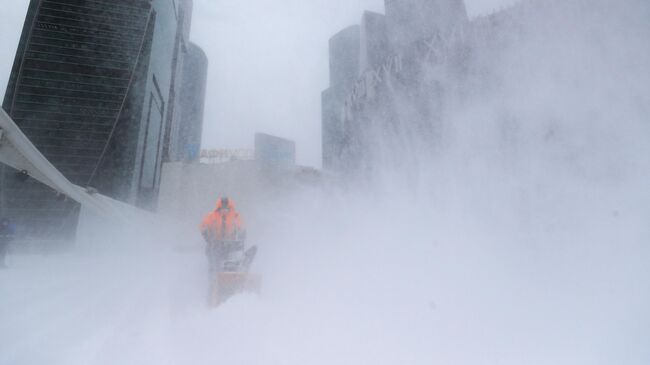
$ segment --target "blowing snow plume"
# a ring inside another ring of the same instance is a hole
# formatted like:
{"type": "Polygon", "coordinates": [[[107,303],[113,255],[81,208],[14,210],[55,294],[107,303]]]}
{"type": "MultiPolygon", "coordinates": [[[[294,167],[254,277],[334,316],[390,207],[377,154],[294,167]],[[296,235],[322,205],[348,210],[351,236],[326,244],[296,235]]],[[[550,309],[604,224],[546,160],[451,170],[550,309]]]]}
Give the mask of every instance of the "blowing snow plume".
{"type": "Polygon", "coordinates": [[[348,172],[357,182],[343,201],[328,197],[316,224],[299,220],[296,226],[305,227],[300,242],[311,242],[308,248],[292,247],[309,258],[307,271],[319,276],[305,284],[304,293],[318,284],[308,316],[316,315],[318,337],[300,337],[304,341],[338,346],[329,359],[389,363],[541,363],[579,364],[646,363],[650,357],[647,307],[650,301],[648,230],[650,166],[649,148],[650,62],[648,4],[640,1],[623,2],[531,1],[440,33],[387,60],[382,67],[365,73],[346,102],[345,127],[351,136],[344,150],[348,172]]]}
{"type": "Polygon", "coordinates": [[[403,50],[402,58],[394,58],[373,97],[351,106],[345,118],[351,137],[345,149],[347,186],[298,191],[283,200],[257,207],[251,235],[260,242],[260,255],[255,270],[264,273],[262,297],[236,296],[217,310],[208,311],[203,301],[207,284],[202,251],[181,255],[163,250],[156,256],[145,250],[116,261],[104,258],[84,264],[78,260],[48,261],[37,272],[14,271],[1,277],[0,312],[8,325],[0,330],[0,363],[71,363],[379,364],[647,364],[650,360],[649,208],[650,156],[648,145],[650,92],[649,6],[644,2],[529,1],[494,15],[475,19],[403,50]]]}

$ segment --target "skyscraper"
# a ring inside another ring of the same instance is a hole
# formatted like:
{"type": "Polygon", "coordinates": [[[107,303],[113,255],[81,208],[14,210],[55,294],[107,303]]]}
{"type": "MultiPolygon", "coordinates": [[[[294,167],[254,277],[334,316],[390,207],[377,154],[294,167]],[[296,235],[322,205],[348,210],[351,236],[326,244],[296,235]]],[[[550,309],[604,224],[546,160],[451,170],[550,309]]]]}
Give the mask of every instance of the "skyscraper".
{"type": "Polygon", "coordinates": [[[285,169],[294,167],[296,163],[296,145],[294,141],[283,138],[262,133],[255,133],[255,159],[262,167],[283,168],[285,169]]]}
{"type": "Polygon", "coordinates": [[[442,66],[430,64],[438,59],[450,60],[457,56],[459,62],[452,62],[455,67],[463,67],[463,50],[457,42],[448,47],[442,45],[454,36],[463,35],[469,26],[469,21],[463,0],[385,0],[386,15],[370,12],[364,12],[360,25],[347,28],[330,39],[330,87],[322,93],[323,168],[346,174],[354,170],[364,172],[372,170],[373,151],[379,156],[383,151],[376,146],[388,146],[399,139],[383,131],[409,130],[423,138],[433,141],[438,130],[444,93],[441,74],[442,66]]]}
{"type": "Polygon", "coordinates": [[[172,140],[173,147],[171,161],[198,161],[200,153],[203,125],[206,85],[208,68],[208,61],[207,57],[201,48],[195,44],[190,42],[187,47],[187,53],[184,62],[181,86],[180,109],[181,110],[179,123],[172,140]]]}
{"type": "MultiPolygon", "coordinates": [[[[182,46],[189,32],[186,13],[191,10],[191,0],[31,0],[3,106],[30,140],[70,181],[81,186],[95,188],[106,195],[147,208],[155,207],[167,130],[174,121],[175,83],[182,64],[182,46]]],[[[7,167],[1,177],[2,191],[0,198],[3,213],[12,217],[18,224],[21,236],[41,240],[70,240],[74,237],[79,207],[33,179],[18,178],[7,167]]]]}
{"type": "Polygon", "coordinates": [[[384,15],[368,11],[362,15],[360,30],[360,62],[359,71],[361,72],[379,67],[383,64],[384,59],[389,55],[389,48],[387,39],[386,20],[384,15]]]}
{"type": "Polygon", "coordinates": [[[342,111],[345,99],[350,92],[355,81],[359,74],[360,54],[360,27],[356,25],[346,28],[335,35],[329,40],[330,60],[330,87],[322,93],[322,133],[323,155],[323,167],[327,169],[335,169],[334,165],[339,161],[340,148],[344,139],[342,111]]]}
{"type": "Polygon", "coordinates": [[[446,32],[459,25],[463,25],[468,22],[468,18],[465,6],[464,0],[385,0],[385,6],[388,32],[388,36],[392,47],[396,50],[407,47],[413,42],[423,39],[437,32],[446,32]]]}

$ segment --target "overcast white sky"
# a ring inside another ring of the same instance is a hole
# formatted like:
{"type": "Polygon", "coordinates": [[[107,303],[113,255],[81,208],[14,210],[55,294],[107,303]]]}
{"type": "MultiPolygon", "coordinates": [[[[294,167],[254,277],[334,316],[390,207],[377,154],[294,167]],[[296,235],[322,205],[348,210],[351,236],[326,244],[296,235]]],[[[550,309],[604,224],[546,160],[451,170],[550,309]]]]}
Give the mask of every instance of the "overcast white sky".
{"type": "MultiPolygon", "coordinates": [[[[328,86],[328,38],[345,26],[358,22],[364,9],[383,12],[383,0],[194,0],[195,7],[191,39],[205,49],[210,61],[203,148],[251,148],[255,131],[269,133],[296,140],[298,149],[298,163],[320,167],[320,92],[328,86]]],[[[3,95],[11,68],[29,0],[4,0],[2,19],[0,23],[0,40],[4,50],[0,55],[0,95],[3,95]]],[[[487,13],[512,3],[517,0],[465,0],[470,16],[487,13]]]]}

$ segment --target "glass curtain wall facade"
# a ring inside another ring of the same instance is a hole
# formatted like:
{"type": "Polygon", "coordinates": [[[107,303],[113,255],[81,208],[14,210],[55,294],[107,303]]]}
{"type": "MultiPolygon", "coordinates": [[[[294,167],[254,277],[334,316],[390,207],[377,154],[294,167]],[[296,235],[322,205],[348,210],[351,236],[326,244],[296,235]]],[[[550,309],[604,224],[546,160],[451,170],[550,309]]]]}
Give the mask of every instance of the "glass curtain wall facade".
{"type": "MultiPolygon", "coordinates": [[[[181,57],[178,34],[183,2],[172,0],[31,0],[3,106],[37,148],[72,182],[83,187],[93,187],[103,194],[148,208],[154,207],[159,183],[166,124],[170,122],[170,94],[181,57]]],[[[6,168],[2,174],[1,213],[10,217],[17,223],[21,238],[46,241],[73,241],[76,230],[79,207],[45,186],[6,168]]]]}
{"type": "Polygon", "coordinates": [[[329,59],[330,87],[322,93],[322,137],[323,159],[323,168],[327,170],[337,170],[340,162],[341,149],[345,142],[343,119],[342,111],[345,100],[359,74],[360,58],[360,28],[357,24],[347,28],[334,35],[329,41],[329,59]]]}
{"type": "Polygon", "coordinates": [[[177,130],[176,139],[171,142],[174,147],[172,157],[172,161],[176,161],[195,162],[199,160],[200,155],[203,125],[206,85],[208,68],[208,60],[206,55],[200,47],[193,43],[190,43],[183,67],[183,78],[181,87],[182,89],[180,102],[182,113],[180,119],[180,126],[182,127],[177,130]]]}
{"type": "MultiPolygon", "coordinates": [[[[467,49],[462,38],[469,21],[463,0],[385,0],[386,15],[369,12],[363,14],[358,35],[352,31],[353,27],[341,31],[330,40],[330,88],[322,93],[323,155],[323,168],[348,175],[367,175],[372,169],[372,160],[385,159],[382,154],[400,141],[395,132],[416,134],[431,147],[439,134],[446,88],[444,86],[443,67],[454,66],[446,75],[463,75],[467,49]],[[391,130],[391,136],[381,132],[391,130]]],[[[395,151],[390,154],[395,156],[402,152],[395,151]]]]}

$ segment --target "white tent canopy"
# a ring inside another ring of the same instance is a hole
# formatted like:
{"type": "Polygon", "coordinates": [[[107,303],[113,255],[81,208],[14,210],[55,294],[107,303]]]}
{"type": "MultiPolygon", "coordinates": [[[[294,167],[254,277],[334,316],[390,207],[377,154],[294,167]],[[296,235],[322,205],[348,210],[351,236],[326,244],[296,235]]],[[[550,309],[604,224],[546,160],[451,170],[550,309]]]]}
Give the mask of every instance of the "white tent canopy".
{"type": "Polygon", "coordinates": [[[93,192],[93,191],[73,184],[45,158],[24,134],[7,113],[0,108],[0,162],[20,171],[24,171],[31,177],[74,200],[84,207],[104,216],[126,218],[133,215],[142,215],[143,211],[132,206],[93,192]]]}

